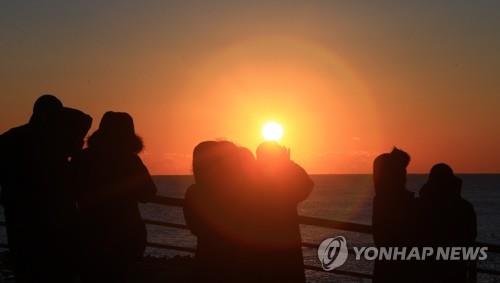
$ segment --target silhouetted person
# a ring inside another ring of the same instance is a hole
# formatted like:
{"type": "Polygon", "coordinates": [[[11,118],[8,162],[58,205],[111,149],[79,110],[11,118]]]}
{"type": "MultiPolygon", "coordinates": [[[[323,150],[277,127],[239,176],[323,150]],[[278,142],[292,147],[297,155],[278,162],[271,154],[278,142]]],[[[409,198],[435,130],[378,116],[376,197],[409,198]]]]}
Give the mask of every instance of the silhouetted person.
{"type": "Polygon", "coordinates": [[[46,195],[50,182],[46,166],[49,159],[49,151],[51,138],[49,130],[54,118],[63,107],[61,102],[55,97],[51,95],[43,95],[35,102],[32,115],[29,123],[10,130],[0,136],[0,184],[2,188],[1,197],[1,202],[4,207],[10,253],[14,263],[15,274],[17,282],[45,282],[39,279],[46,275],[42,264],[46,255],[46,246],[49,236],[42,231],[47,231],[46,195]]]}
{"type": "Polygon", "coordinates": [[[259,171],[260,186],[254,190],[258,193],[255,203],[261,213],[258,218],[262,223],[256,223],[256,227],[260,227],[261,233],[255,237],[261,240],[262,258],[267,268],[265,280],[269,282],[305,282],[300,230],[297,211],[298,204],[306,198],[312,190],[314,184],[305,170],[291,160],[289,150],[274,142],[264,142],[257,149],[257,160],[259,171]]]}
{"type": "Polygon", "coordinates": [[[187,189],[184,213],[187,224],[198,240],[196,257],[198,280],[213,282],[304,282],[304,277],[300,233],[297,216],[297,204],[310,193],[313,183],[303,169],[291,161],[287,150],[271,144],[260,147],[258,153],[260,157],[259,165],[249,150],[225,141],[210,141],[201,143],[193,151],[193,172],[196,183],[187,189]]]}
{"type": "Polygon", "coordinates": [[[253,226],[256,208],[251,201],[249,195],[254,187],[255,159],[250,151],[226,141],[210,141],[200,143],[193,151],[193,172],[195,180],[195,184],[189,187],[186,193],[184,211],[186,222],[193,234],[197,236],[196,269],[194,282],[259,282],[262,275],[259,271],[261,259],[255,249],[254,240],[255,230],[253,226]]]}
{"type": "Polygon", "coordinates": [[[146,243],[146,228],[139,211],[138,203],[148,201],[156,192],[156,187],[147,169],[137,154],[143,149],[142,141],[135,133],[132,117],[128,113],[112,112],[106,112],[103,117],[97,131],[92,134],[88,141],[88,148],[72,160],[73,169],[76,173],[77,198],[81,219],[81,232],[83,245],[82,264],[82,278],[84,282],[126,282],[128,276],[127,272],[142,258],[146,243]]]}
{"type": "MultiPolygon", "coordinates": [[[[410,247],[416,244],[415,233],[417,223],[416,214],[416,202],[413,193],[406,190],[407,167],[410,161],[410,157],[407,153],[396,148],[394,148],[392,152],[383,154],[377,157],[374,162],[373,173],[375,192],[373,207],[372,222],[374,243],[378,247],[410,247]]],[[[407,261],[393,261],[377,260],[374,267],[373,280],[374,283],[401,282],[417,282],[414,263],[407,261]]]]}
{"type": "MultiPolygon", "coordinates": [[[[474,246],[477,231],[476,224],[476,215],[473,206],[467,201],[461,197],[461,192],[462,180],[454,175],[452,168],[445,164],[441,163],[433,166],[430,172],[428,181],[422,188],[420,192],[420,205],[423,222],[422,225],[422,232],[423,244],[426,246],[439,247],[470,247],[474,246]]],[[[425,267],[425,282],[475,282],[475,263],[466,261],[441,261],[429,260],[425,267]]]]}
{"type": "Polygon", "coordinates": [[[43,193],[43,202],[44,210],[40,212],[45,214],[46,220],[43,231],[38,232],[47,235],[47,241],[43,244],[46,248],[44,259],[40,264],[44,266],[46,272],[50,278],[49,282],[72,282],[76,279],[78,268],[77,257],[80,251],[78,235],[78,216],[75,189],[73,181],[73,175],[70,168],[70,159],[81,152],[86,134],[90,128],[92,120],[90,116],[78,110],[64,107],[54,118],[47,130],[48,135],[47,156],[45,166],[45,172],[47,185],[43,193]]]}

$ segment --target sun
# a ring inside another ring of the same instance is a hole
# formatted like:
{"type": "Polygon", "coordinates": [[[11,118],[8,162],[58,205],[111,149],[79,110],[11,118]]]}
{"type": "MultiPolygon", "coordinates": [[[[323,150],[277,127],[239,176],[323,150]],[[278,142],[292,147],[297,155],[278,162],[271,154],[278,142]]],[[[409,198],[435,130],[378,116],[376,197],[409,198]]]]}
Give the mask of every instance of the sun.
{"type": "Polygon", "coordinates": [[[279,141],[282,137],[284,133],[284,129],[283,128],[279,123],[275,122],[268,122],[263,125],[262,132],[262,134],[265,140],[270,141],[279,141]]]}

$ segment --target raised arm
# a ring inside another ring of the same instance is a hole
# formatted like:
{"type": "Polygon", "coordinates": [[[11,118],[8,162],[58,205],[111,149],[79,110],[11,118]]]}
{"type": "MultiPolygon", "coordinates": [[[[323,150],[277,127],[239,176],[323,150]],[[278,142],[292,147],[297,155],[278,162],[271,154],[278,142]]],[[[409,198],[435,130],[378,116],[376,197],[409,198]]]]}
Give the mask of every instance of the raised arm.
{"type": "Polygon", "coordinates": [[[292,161],[291,161],[288,167],[286,175],[287,177],[287,185],[290,189],[289,193],[293,195],[294,199],[298,202],[305,200],[309,195],[314,187],[314,183],[310,177],[304,169],[300,166],[292,161]]]}

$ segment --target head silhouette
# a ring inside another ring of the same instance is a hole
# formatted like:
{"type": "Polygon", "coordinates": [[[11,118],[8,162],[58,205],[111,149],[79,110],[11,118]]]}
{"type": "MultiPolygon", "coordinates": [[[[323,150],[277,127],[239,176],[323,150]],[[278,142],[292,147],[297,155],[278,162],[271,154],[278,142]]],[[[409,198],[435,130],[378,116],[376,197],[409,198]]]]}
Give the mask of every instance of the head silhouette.
{"type": "Polygon", "coordinates": [[[433,166],[430,171],[428,180],[424,187],[421,191],[421,196],[426,197],[428,196],[433,197],[444,197],[455,196],[460,195],[462,181],[454,173],[452,168],[448,165],[444,163],[440,163],[433,166]]]}
{"type": "Polygon", "coordinates": [[[225,141],[205,141],[196,146],[193,152],[193,173],[196,183],[211,187],[220,185],[228,173],[228,171],[231,166],[231,160],[237,152],[237,146],[231,142],[225,141]]]}
{"type": "Polygon", "coordinates": [[[442,182],[449,179],[454,177],[454,173],[452,168],[448,165],[444,163],[440,163],[435,165],[431,168],[431,170],[429,176],[429,181],[438,182],[442,182]]]}
{"type": "Polygon", "coordinates": [[[406,184],[406,176],[407,172],[406,169],[410,161],[410,156],[405,152],[395,147],[391,152],[380,155],[375,159],[373,167],[373,175],[376,194],[382,194],[389,193],[404,189],[406,184]]]}
{"type": "Polygon", "coordinates": [[[267,141],[269,142],[264,142],[260,144],[257,148],[256,152],[257,160],[264,163],[274,164],[277,163],[285,162],[290,160],[290,151],[286,148],[278,143],[273,141],[267,141]]]}
{"type": "Polygon", "coordinates": [[[104,149],[112,151],[135,153],[136,154],[140,152],[143,148],[143,144],[141,138],[136,135],[133,120],[129,113],[108,111],[103,115],[98,129],[91,136],[88,141],[89,148],[104,149]]]}
{"type": "Polygon", "coordinates": [[[251,187],[257,182],[257,171],[256,160],[252,152],[248,148],[242,147],[238,147],[237,158],[238,159],[234,161],[237,163],[236,168],[237,171],[240,172],[241,181],[240,182],[242,186],[251,187]]]}
{"type": "Polygon", "coordinates": [[[84,143],[84,139],[91,126],[92,118],[88,115],[79,110],[70,108],[63,108],[58,115],[56,115],[58,121],[55,122],[56,126],[56,131],[55,136],[59,145],[59,150],[66,155],[70,155],[82,149],[84,143]]]}
{"type": "Polygon", "coordinates": [[[193,173],[196,183],[209,188],[223,188],[240,186],[244,180],[248,180],[252,173],[254,158],[251,152],[247,148],[240,147],[229,141],[206,141],[197,145],[193,152],[193,173]]]}
{"type": "Polygon", "coordinates": [[[44,123],[50,116],[54,115],[63,108],[63,104],[58,98],[50,94],[46,94],[39,97],[35,102],[33,107],[33,111],[32,115],[30,119],[30,124],[34,124],[38,125],[44,123]]]}

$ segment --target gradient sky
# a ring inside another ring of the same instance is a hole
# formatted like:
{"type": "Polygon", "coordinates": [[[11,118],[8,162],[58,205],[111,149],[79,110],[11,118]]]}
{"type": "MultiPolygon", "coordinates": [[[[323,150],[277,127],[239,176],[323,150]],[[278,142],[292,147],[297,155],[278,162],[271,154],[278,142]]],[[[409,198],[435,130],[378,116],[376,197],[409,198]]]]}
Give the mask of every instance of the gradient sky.
{"type": "Polygon", "coordinates": [[[41,93],[50,92],[61,98],[65,105],[81,109],[94,117],[93,131],[105,110],[126,111],[134,116],[137,131],[145,141],[146,148],[142,156],[153,174],[189,174],[192,148],[201,140],[225,138],[254,150],[262,138],[259,130],[266,120],[276,120],[285,126],[284,144],[292,148],[292,157],[312,173],[370,173],[372,158],[396,145],[412,154],[411,172],[426,172],[435,162],[446,161],[459,172],[500,172],[500,1],[1,1],[0,9],[0,132],[28,120],[33,102],[41,93]]]}

